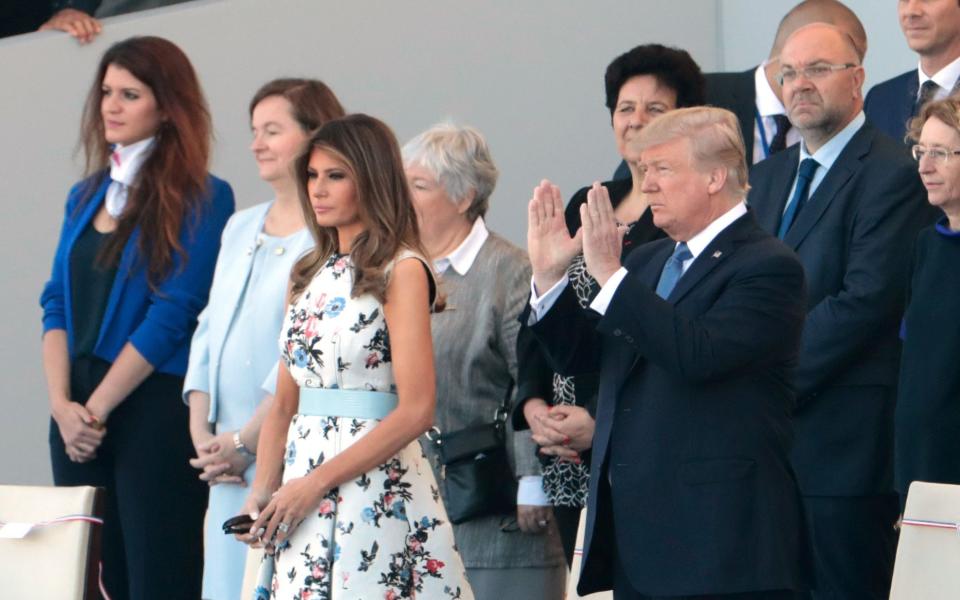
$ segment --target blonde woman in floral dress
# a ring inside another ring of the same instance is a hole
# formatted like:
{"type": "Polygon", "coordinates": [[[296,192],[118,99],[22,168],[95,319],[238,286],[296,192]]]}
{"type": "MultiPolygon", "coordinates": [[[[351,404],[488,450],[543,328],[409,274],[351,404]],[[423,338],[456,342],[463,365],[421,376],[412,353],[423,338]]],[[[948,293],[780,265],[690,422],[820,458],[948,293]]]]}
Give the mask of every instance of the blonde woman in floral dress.
{"type": "Polygon", "coordinates": [[[430,329],[430,309],[436,292],[433,277],[424,257],[396,140],[386,124],[363,114],[325,123],[313,136],[295,167],[305,213],[317,247],[297,263],[291,277],[290,300],[280,340],[282,358],[274,406],[264,422],[258,447],[257,474],[245,509],[256,519],[244,541],[265,545],[268,555],[262,567],[258,597],[292,599],[473,599],[433,474],[416,439],[432,425],[435,403],[435,379],[430,329]]]}

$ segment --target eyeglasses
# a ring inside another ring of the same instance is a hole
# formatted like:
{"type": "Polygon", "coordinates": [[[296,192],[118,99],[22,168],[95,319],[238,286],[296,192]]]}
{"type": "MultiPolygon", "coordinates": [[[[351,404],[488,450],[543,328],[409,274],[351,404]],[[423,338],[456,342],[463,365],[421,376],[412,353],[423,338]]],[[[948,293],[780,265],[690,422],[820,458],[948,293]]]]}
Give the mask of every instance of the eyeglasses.
{"type": "Polygon", "coordinates": [[[784,68],[776,75],[776,79],[781,86],[785,83],[793,83],[801,74],[805,79],[812,80],[817,80],[822,79],[831,73],[859,66],[853,63],[845,63],[843,64],[816,64],[797,69],[791,68],[784,68]]]}
{"type": "Polygon", "coordinates": [[[912,146],[911,151],[913,158],[918,162],[922,160],[925,156],[931,158],[936,164],[946,164],[952,155],[960,155],[960,150],[950,150],[942,148],[927,148],[919,144],[912,146]]]}

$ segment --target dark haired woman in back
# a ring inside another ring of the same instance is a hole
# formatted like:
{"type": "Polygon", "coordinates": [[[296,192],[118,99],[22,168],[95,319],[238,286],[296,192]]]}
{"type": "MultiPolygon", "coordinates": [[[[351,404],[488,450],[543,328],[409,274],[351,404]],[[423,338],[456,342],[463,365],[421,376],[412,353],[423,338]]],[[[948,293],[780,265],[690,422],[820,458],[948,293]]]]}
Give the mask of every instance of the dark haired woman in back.
{"type": "Polygon", "coordinates": [[[281,363],[274,402],[265,420],[259,442],[257,473],[246,508],[256,519],[244,541],[266,544],[268,552],[258,593],[273,598],[473,598],[433,474],[416,439],[432,426],[435,402],[435,379],[429,314],[437,291],[423,248],[396,138],[385,124],[363,114],[325,123],[311,138],[294,171],[316,247],[295,265],[291,280],[289,304],[280,337],[281,363]]]}
{"type": "MultiPolygon", "coordinates": [[[[639,171],[629,143],[649,121],[666,112],[679,108],[700,105],[705,102],[705,82],[699,67],[686,51],[657,44],[644,44],[636,47],[617,57],[608,65],[605,75],[605,96],[617,149],[629,169],[630,177],[605,182],[618,221],[627,227],[622,243],[622,257],[626,257],[635,247],[666,235],[654,225],[647,201],[641,190],[643,174],[639,171]]],[[[594,427],[593,415],[599,383],[595,374],[580,374],[573,378],[553,373],[539,349],[535,349],[518,356],[523,384],[517,392],[517,404],[523,408],[514,412],[514,425],[519,429],[529,425],[543,456],[543,476],[544,502],[553,505],[568,564],[572,562],[580,512],[585,503],[589,478],[587,452],[591,446],[594,427]]],[[[599,291],[599,285],[586,271],[584,260],[581,253],[572,262],[566,272],[581,306],[586,309],[599,291]]],[[[565,212],[567,225],[572,235],[580,228],[580,207],[586,203],[589,187],[584,187],[571,198],[565,212]]],[[[521,339],[529,334],[522,330],[521,339]]]]}
{"type": "Polygon", "coordinates": [[[239,512],[248,494],[245,485],[253,481],[255,452],[261,423],[271,401],[276,381],[277,339],[283,317],[286,286],[293,263],[314,245],[298,197],[292,164],[312,131],[326,121],[344,116],[343,108],[331,90],[318,80],[286,78],[269,81],[255,93],[249,109],[253,139],[251,146],[261,177],[274,189],[275,199],[235,213],[225,227],[208,305],[201,314],[193,338],[183,394],[190,407],[190,432],[199,458],[190,461],[211,486],[204,538],[204,575],[203,596],[204,600],[232,600],[240,597],[247,546],[223,533],[221,523],[239,512]]]}
{"type": "Polygon", "coordinates": [[[85,107],[82,129],[88,176],[70,191],[51,276],[43,291],[43,358],[52,415],[49,441],[56,485],[95,485],[107,489],[103,549],[103,581],[112,599],[196,598],[200,595],[202,526],[207,490],[187,463],[194,450],[187,430],[188,408],[176,400],[182,387],[191,336],[211,282],[222,230],[234,207],[233,193],[227,184],[207,173],[211,134],[210,115],[193,68],[181,49],[160,37],[135,37],[112,45],[102,57],[85,107]]]}

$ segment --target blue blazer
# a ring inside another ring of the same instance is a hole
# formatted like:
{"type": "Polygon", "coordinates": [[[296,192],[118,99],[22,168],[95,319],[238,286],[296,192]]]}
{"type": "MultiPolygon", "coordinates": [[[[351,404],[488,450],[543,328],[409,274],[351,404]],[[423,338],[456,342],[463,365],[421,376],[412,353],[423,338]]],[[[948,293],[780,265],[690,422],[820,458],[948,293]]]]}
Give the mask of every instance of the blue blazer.
{"type": "MultiPolygon", "coordinates": [[[[190,337],[195,327],[198,314],[206,303],[218,251],[221,232],[234,207],[234,195],[228,183],[209,175],[207,181],[208,198],[200,212],[186,217],[179,238],[187,257],[185,261],[175,253],[171,272],[154,291],[150,289],[138,249],[139,229],[134,229],[121,254],[117,274],[111,289],[94,352],[97,357],[113,362],[126,343],[130,342],[158,372],[182,376],[186,369],[190,337]]],[[[111,180],[102,173],[74,185],[68,196],[63,223],[50,277],[43,290],[40,301],[43,311],[43,330],[66,329],[71,357],[73,357],[73,331],[70,280],[70,255],[77,240],[101,207],[111,180]],[[94,193],[84,202],[91,185],[97,186],[94,193]]]]}
{"type": "Polygon", "coordinates": [[[872,87],[866,96],[864,106],[864,111],[869,121],[877,128],[899,142],[904,143],[907,122],[911,119],[916,101],[919,84],[917,68],[907,72],[872,87]]]}
{"type": "Polygon", "coordinates": [[[217,422],[219,399],[219,383],[222,377],[229,377],[229,371],[225,374],[222,369],[252,369],[266,376],[263,390],[273,393],[277,375],[275,368],[279,355],[278,341],[285,310],[285,295],[291,269],[298,258],[315,246],[310,232],[305,227],[292,240],[287,250],[270,269],[264,269],[256,283],[274,292],[275,300],[257,310],[261,322],[242,324],[247,327],[265,327],[272,331],[272,345],[250,350],[251,365],[223,365],[221,359],[224,343],[242,303],[254,263],[257,236],[261,233],[265,217],[272,203],[268,202],[237,212],[229,221],[223,232],[220,252],[207,306],[199,316],[199,322],[191,343],[188,368],[184,384],[184,401],[191,390],[207,392],[210,396],[209,422],[217,422]]]}

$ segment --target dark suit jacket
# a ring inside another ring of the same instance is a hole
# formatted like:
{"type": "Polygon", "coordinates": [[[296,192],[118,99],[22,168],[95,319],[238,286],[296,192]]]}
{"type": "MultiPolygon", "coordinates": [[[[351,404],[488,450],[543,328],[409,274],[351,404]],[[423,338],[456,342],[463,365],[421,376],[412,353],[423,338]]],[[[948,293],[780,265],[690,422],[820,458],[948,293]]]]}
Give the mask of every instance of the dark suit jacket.
{"type": "MultiPolygon", "coordinates": [[[[807,314],[796,377],[798,408],[795,418],[796,436],[792,459],[804,494],[834,496],[886,493],[892,491],[892,421],[899,361],[898,323],[903,312],[907,270],[916,233],[934,219],[915,166],[903,147],[867,122],[851,139],[795,221],[783,241],[798,253],[807,275],[807,314]]],[[[798,167],[799,144],[752,167],[748,201],[763,229],[776,232],[798,167]]]]}
{"type": "MultiPolygon", "coordinates": [[[[745,152],[748,164],[752,162],[754,137],[754,128],[756,108],[756,91],[754,77],[756,66],[744,72],[733,72],[709,73],[705,74],[706,86],[706,100],[709,105],[729,110],[737,116],[745,144],[745,152]]],[[[630,173],[625,161],[621,161],[613,176],[614,180],[630,178],[630,173]]]]}
{"type": "Polygon", "coordinates": [[[706,75],[707,85],[707,101],[709,105],[729,110],[737,116],[740,126],[745,145],[745,154],[749,165],[752,161],[753,152],[756,106],[755,66],[744,72],[712,73],[706,75]]]}
{"type": "Polygon", "coordinates": [[[917,68],[875,85],[869,91],[865,99],[864,110],[868,119],[879,129],[897,141],[903,143],[906,130],[906,124],[912,116],[917,96],[919,84],[917,68]]]}
{"type": "Polygon", "coordinates": [[[582,595],[611,587],[613,544],[635,590],[651,595],[687,595],[804,588],[805,551],[799,493],[787,458],[791,439],[790,413],[794,402],[788,371],[796,357],[804,311],[802,266],[785,246],[759,229],[752,216],[746,215],[721,232],[688,269],[667,301],[653,291],[675,243],[667,238],[641,246],[627,257],[627,271],[604,316],[598,321],[580,308],[569,286],[540,322],[531,327],[558,372],[569,374],[599,369],[601,380],[594,438],[583,566],[578,588],[582,595]]]}

